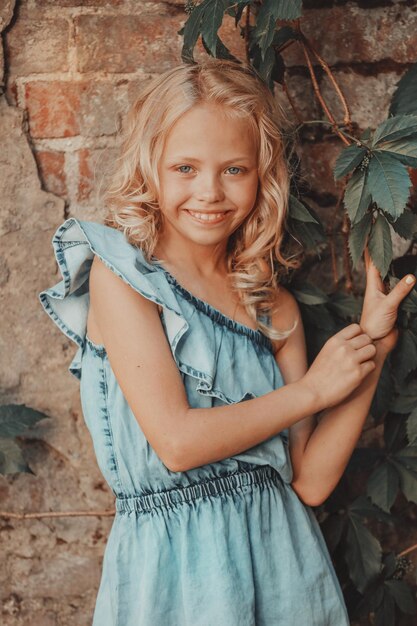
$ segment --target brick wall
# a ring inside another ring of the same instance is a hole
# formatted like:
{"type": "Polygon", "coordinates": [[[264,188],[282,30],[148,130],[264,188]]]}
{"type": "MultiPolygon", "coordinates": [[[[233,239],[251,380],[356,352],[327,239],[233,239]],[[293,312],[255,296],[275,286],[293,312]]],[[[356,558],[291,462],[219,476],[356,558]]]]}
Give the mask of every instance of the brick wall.
{"type": "MultiPolygon", "coordinates": [[[[36,293],[58,279],[49,241],[57,225],[67,216],[100,220],[104,212],[99,197],[100,183],[110,170],[117,152],[116,132],[141,83],[180,61],[181,38],[177,33],[186,19],[183,0],[16,0],[0,0],[0,20],[5,52],[5,97],[0,97],[1,169],[0,238],[0,304],[5,303],[1,336],[0,383],[3,403],[25,403],[52,416],[48,423],[41,423],[23,445],[33,473],[0,478],[1,509],[11,511],[112,509],[114,500],[97,468],[89,435],[83,422],[77,382],[65,371],[74,352],[74,344],[54,328],[40,309],[36,293]]],[[[84,517],[49,520],[0,521],[5,566],[0,569],[1,617],[5,626],[88,626],[91,622],[102,558],[112,518],[84,517]]],[[[332,68],[348,100],[357,131],[375,125],[385,118],[395,85],[408,66],[417,60],[417,7],[415,2],[378,0],[359,2],[308,0],[302,26],[332,68]]],[[[340,141],[319,127],[311,127],[303,133],[302,155],[309,200],[325,219],[338,194],[330,169],[341,147],[340,141]]],[[[304,120],[324,117],[314,99],[303,56],[293,47],[286,51],[289,89],[304,120]]],[[[243,57],[243,44],[229,18],[223,26],[222,37],[235,55],[243,57]]],[[[343,114],[327,79],[317,67],[322,94],[340,119],[343,114]]],[[[2,49],[0,45],[0,75],[3,68],[2,49]]]]}

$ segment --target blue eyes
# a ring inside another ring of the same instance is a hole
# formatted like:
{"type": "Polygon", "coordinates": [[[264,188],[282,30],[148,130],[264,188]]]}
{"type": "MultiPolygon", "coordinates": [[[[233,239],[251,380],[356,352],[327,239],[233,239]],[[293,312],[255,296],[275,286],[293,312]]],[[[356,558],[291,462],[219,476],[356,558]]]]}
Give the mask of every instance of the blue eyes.
{"type": "MultiPolygon", "coordinates": [[[[182,165],[177,168],[177,169],[180,173],[187,174],[191,172],[189,170],[193,169],[190,167],[192,166],[187,165],[182,165]],[[187,169],[188,167],[188,171],[184,171],[183,167],[184,168],[187,169]]],[[[237,166],[232,166],[227,169],[229,170],[239,170],[231,173],[233,174],[231,175],[235,175],[243,171],[242,168],[236,167],[237,166]]]]}

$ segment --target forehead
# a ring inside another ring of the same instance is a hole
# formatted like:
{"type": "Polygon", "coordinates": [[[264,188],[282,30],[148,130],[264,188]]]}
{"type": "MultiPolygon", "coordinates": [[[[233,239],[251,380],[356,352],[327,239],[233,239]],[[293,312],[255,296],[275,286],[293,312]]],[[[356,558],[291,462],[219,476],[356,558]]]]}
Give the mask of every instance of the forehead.
{"type": "Polygon", "coordinates": [[[246,154],[253,156],[256,145],[252,124],[249,119],[228,114],[219,106],[205,103],[195,106],[184,114],[174,125],[166,137],[164,151],[165,157],[170,157],[176,154],[180,155],[186,154],[191,156],[190,152],[197,158],[208,151],[217,153],[224,159],[229,153],[246,154]]]}

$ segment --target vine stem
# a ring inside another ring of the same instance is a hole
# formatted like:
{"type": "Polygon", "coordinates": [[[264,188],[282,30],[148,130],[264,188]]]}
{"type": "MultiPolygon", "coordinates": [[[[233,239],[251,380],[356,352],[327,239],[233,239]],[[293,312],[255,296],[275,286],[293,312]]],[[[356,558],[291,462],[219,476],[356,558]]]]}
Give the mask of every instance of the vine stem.
{"type": "Polygon", "coordinates": [[[245,49],[247,62],[250,66],[250,54],[249,43],[250,21],[250,7],[249,3],[246,7],[245,18],[245,49]]]}
{"type": "Polygon", "coordinates": [[[414,551],[417,550],[417,544],[414,544],[397,555],[399,557],[401,557],[414,551]]]}
{"type": "Polygon", "coordinates": [[[48,518],[69,517],[92,516],[114,516],[116,512],[115,510],[94,510],[92,511],[77,511],[55,512],[41,512],[19,513],[4,511],[0,511],[0,518],[21,519],[48,518]]]}

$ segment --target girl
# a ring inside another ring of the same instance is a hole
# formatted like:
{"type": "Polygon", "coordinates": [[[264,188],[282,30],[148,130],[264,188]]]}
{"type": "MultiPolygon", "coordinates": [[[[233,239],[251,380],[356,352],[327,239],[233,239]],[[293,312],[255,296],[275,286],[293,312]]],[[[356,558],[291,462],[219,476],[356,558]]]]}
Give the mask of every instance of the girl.
{"type": "Polygon", "coordinates": [[[105,224],[67,219],[53,236],[53,248],[64,280],[39,295],[42,305],[61,330],[79,346],[69,370],[79,379],[82,407],[102,473],[116,497],[116,515],[107,543],[93,626],[343,626],[349,624],[345,604],[321,531],[310,507],[321,504],[337,485],[361,432],[384,360],[396,341],[395,323],[398,305],[413,286],[403,280],[386,296],[377,269],[368,260],[368,282],[361,326],[353,323],[329,339],[309,369],[299,308],[290,293],[278,285],[277,268],[292,265],[280,252],[288,199],[288,169],[285,162],[279,112],[270,92],[250,68],[230,62],[210,59],[203,63],[177,66],[149,82],[132,108],[116,172],[108,193],[109,212],[105,224]]]}

